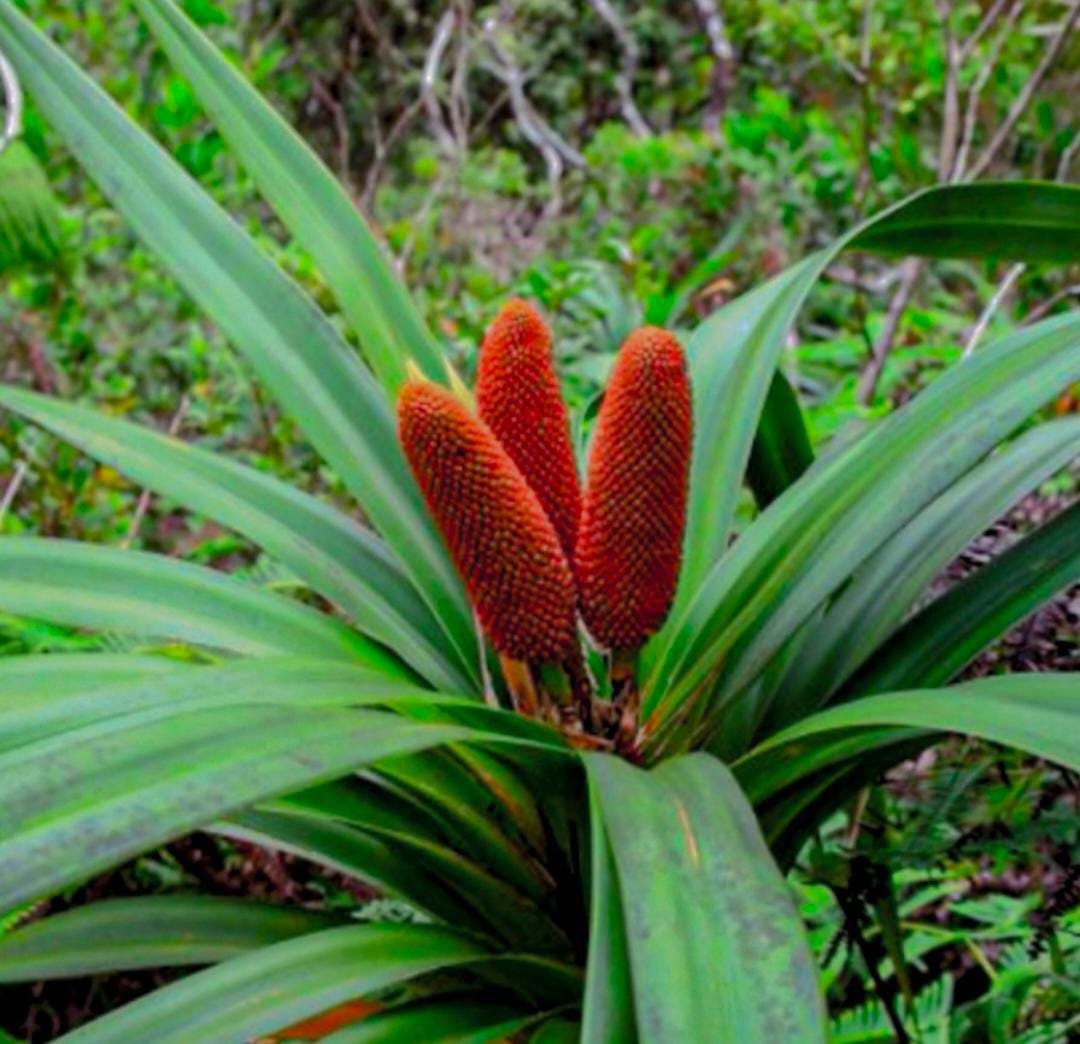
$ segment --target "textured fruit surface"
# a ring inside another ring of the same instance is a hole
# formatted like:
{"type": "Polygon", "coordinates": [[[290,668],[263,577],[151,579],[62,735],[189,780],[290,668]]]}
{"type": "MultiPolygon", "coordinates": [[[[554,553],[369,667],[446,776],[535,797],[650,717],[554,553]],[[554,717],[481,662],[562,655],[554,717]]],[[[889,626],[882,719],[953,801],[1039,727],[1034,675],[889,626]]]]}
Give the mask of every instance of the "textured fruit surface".
{"type": "Polygon", "coordinates": [[[587,482],[575,564],[582,616],[593,638],[606,649],[634,649],[661,626],[671,606],[677,583],[685,521],[692,434],[691,396],[683,350],[674,336],[652,326],[634,331],[620,350],[599,415],[590,454],[587,482]]]}
{"type": "Polygon", "coordinates": [[[567,413],[553,366],[550,334],[540,314],[526,301],[514,298],[505,305],[486,333],[480,353],[476,392],[479,415],[494,433],[536,494],[554,526],[567,557],[572,560],[581,507],[581,496],[567,413]]]}
{"type": "Polygon", "coordinates": [[[399,438],[433,517],[464,580],[483,627],[498,651],[514,659],[535,662],[559,662],[571,652],[576,640],[575,592],[570,566],[553,527],[537,497],[488,427],[448,392],[425,382],[411,381],[404,385],[398,401],[399,438]]]}

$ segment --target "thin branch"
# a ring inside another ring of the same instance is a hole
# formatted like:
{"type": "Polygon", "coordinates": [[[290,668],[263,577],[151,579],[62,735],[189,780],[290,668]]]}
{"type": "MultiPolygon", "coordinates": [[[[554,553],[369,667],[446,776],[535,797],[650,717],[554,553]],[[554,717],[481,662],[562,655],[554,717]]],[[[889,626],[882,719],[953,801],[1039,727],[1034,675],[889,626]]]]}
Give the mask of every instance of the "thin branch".
{"type": "Polygon", "coordinates": [[[1019,93],[1004,120],[974,163],[969,173],[970,180],[983,174],[992,163],[1025,111],[1039,86],[1060,54],[1080,15],[1080,0],[1073,0],[1058,29],[1050,38],[1042,59],[1019,93]]]}
{"type": "Polygon", "coordinates": [[[319,77],[313,77],[311,83],[312,92],[330,115],[335,129],[335,141],[336,163],[338,174],[351,195],[355,195],[351,174],[351,136],[348,117],[343,104],[335,97],[329,87],[319,77]]]}
{"type": "Polygon", "coordinates": [[[386,161],[422,106],[422,100],[418,98],[401,110],[388,132],[384,135],[379,131],[373,134],[375,154],[366,174],[361,194],[361,206],[366,212],[370,212],[373,205],[375,193],[381,180],[386,161]]]}
{"type": "Polygon", "coordinates": [[[1003,9],[1008,4],[1009,0],[995,0],[987,9],[976,28],[960,47],[959,58],[961,63],[966,62],[971,56],[975,48],[988,29],[993,26],[1003,9]]]}
{"type": "Polygon", "coordinates": [[[1078,130],[1069,144],[1061,154],[1056,172],[1056,180],[1060,182],[1067,182],[1072,165],[1080,151],[1080,130],[1078,130]]]}
{"type": "Polygon", "coordinates": [[[1080,301],[1080,283],[1075,283],[1060,289],[1031,310],[1023,319],[1020,325],[1027,325],[1037,322],[1048,314],[1056,305],[1070,297],[1075,297],[1080,301]]]}
{"type": "Polygon", "coordinates": [[[714,131],[719,129],[719,119],[734,83],[736,58],[734,49],[728,35],[724,19],[716,0],[694,0],[694,5],[705,31],[714,61],[713,78],[713,95],[707,113],[707,130],[714,131]]]}
{"type": "Polygon", "coordinates": [[[551,216],[561,208],[561,181],[566,163],[580,168],[585,165],[584,157],[569,145],[533,107],[525,91],[525,76],[510,51],[501,44],[497,37],[499,25],[496,17],[490,17],[484,22],[483,37],[489,48],[493,59],[486,66],[508,89],[511,107],[515,120],[525,139],[539,151],[546,165],[552,197],[544,209],[545,216],[551,216]]]}
{"type": "Polygon", "coordinates": [[[848,59],[835,48],[833,42],[817,24],[815,20],[811,19],[807,23],[817,38],[823,49],[852,80],[858,86],[864,86],[867,81],[867,75],[863,70],[848,59]]]}
{"type": "Polygon", "coordinates": [[[880,377],[896,336],[902,316],[914,293],[925,267],[925,261],[920,258],[911,258],[904,262],[901,281],[890,303],[882,330],[874,345],[873,356],[859,380],[858,401],[866,406],[873,400],[880,377]]]}
{"type": "Polygon", "coordinates": [[[969,332],[963,348],[962,358],[969,358],[1004,299],[1027,267],[1024,263],[1015,263],[1010,267],[969,332]]]}
{"type": "Polygon", "coordinates": [[[946,73],[943,97],[943,121],[939,145],[938,176],[939,181],[948,180],[952,170],[957,148],[960,122],[959,79],[961,61],[959,48],[952,25],[951,0],[937,0],[937,6],[942,22],[946,61],[946,73]]]}
{"type": "Polygon", "coordinates": [[[624,120],[637,137],[647,137],[653,132],[638,108],[633,95],[633,89],[640,61],[640,51],[637,41],[609,0],[588,0],[598,17],[608,26],[614,36],[622,54],[621,68],[615,79],[616,90],[619,96],[621,112],[624,120]]]}
{"type": "MultiPolygon", "coordinates": [[[[958,182],[963,180],[978,124],[979,103],[982,92],[998,64],[1003,49],[1024,7],[1024,0],[1015,0],[989,53],[981,63],[979,70],[968,92],[962,139],[950,177],[951,182],[958,182]]],[[[985,18],[983,25],[988,24],[985,18]]]]}
{"type": "Polygon", "coordinates": [[[13,475],[6,488],[3,497],[0,501],[0,529],[22,484],[28,469],[25,461],[20,459],[16,461],[13,475]]]}
{"type": "MultiPolygon", "coordinates": [[[[144,488],[141,492],[127,532],[120,544],[121,549],[125,550],[129,549],[141,528],[152,499],[152,491],[148,488],[144,488]]],[[[189,397],[184,394],[168,426],[167,433],[170,437],[174,437],[179,431],[190,405],[189,397]]]]}
{"type": "Polygon", "coordinates": [[[459,144],[447,125],[436,90],[442,61],[457,23],[457,11],[452,7],[448,7],[440,18],[425,57],[421,79],[420,94],[431,131],[442,150],[453,157],[459,153],[459,144]]]}

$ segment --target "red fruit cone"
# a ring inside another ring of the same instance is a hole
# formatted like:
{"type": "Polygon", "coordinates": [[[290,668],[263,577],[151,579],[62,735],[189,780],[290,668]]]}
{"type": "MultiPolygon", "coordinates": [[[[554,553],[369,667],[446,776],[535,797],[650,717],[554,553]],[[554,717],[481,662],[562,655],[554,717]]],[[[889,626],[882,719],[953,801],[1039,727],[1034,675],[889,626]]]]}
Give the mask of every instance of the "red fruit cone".
{"type": "Polygon", "coordinates": [[[538,499],[489,428],[446,390],[414,379],[403,386],[398,401],[399,438],[430,511],[465,582],[483,628],[499,652],[513,659],[539,663],[560,662],[570,654],[576,643],[575,594],[571,570],[554,529],[538,499]]]}
{"type": "Polygon", "coordinates": [[[532,306],[519,298],[507,302],[486,333],[480,353],[476,392],[479,416],[489,426],[538,497],[554,527],[567,558],[572,562],[581,508],[581,496],[567,414],[552,363],[551,336],[542,318],[532,306]]]}
{"type": "Polygon", "coordinates": [[[673,600],[681,562],[692,439],[692,403],[684,353],[676,337],[662,330],[649,326],[633,332],[619,352],[599,414],[591,451],[575,565],[582,617],[599,645],[612,650],[634,650],[662,625],[673,600]]]}

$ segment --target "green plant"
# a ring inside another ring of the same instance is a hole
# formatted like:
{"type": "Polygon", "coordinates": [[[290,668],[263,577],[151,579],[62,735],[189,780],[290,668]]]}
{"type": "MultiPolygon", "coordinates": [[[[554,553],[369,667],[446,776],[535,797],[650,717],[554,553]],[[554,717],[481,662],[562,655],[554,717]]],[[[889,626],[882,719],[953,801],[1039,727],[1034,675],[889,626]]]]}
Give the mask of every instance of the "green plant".
{"type": "MultiPolygon", "coordinates": [[[[580,752],[552,727],[485,704],[471,609],[397,446],[390,401],[411,358],[434,380],[448,380],[441,353],[344,192],[291,131],[168,0],[137,0],[144,17],[267,199],[318,263],[373,370],[304,294],[178,166],[12,6],[0,2],[0,39],[44,115],[137,231],[235,345],[354,496],[378,533],[268,475],[137,426],[13,387],[0,388],[1,403],[134,479],[251,538],[310,589],[302,602],[199,566],[142,553],[30,537],[0,540],[0,605],[5,611],[150,638],[140,653],[12,657],[0,665],[0,910],[12,910],[198,826],[291,851],[376,883],[422,912],[414,923],[334,922],[195,897],[103,903],[20,928],[0,940],[0,982],[158,965],[213,965],[77,1031],[77,1040],[234,1041],[260,1036],[363,997],[367,1016],[328,1040],[475,1040],[528,1032],[543,1040],[822,1040],[825,1020],[810,949],[781,873],[816,826],[881,770],[951,731],[968,732],[1080,768],[1077,683],[1066,675],[1008,676],[942,688],[983,645],[1080,571],[1080,508],[1071,508],[941,600],[904,619],[941,566],[1018,496],[1077,454],[1080,421],[1065,417],[1005,440],[1080,372],[1080,317],[1067,314],[1018,331],[981,350],[861,438],[805,466],[806,445],[757,457],[798,480],[757,478],[773,503],[729,542],[745,471],[786,331],[821,270],[842,249],[1068,260],[1080,252],[1080,190],[1031,182],[932,189],[893,208],[724,308],[698,327],[687,344],[697,419],[684,562],[672,617],[645,648],[637,670],[643,703],[642,768],[604,752],[580,752]]],[[[769,411],[762,446],[781,446],[790,400],[769,411]]]]}

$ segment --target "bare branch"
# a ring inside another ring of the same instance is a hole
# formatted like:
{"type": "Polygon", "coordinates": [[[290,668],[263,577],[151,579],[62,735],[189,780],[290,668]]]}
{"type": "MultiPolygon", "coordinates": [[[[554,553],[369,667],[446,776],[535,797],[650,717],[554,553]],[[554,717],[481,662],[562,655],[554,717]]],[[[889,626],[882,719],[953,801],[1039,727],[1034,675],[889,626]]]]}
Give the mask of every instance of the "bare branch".
{"type": "Polygon", "coordinates": [[[633,97],[633,87],[640,61],[640,51],[636,40],[609,0],[589,0],[591,6],[601,20],[610,28],[622,53],[621,69],[614,79],[620,102],[620,108],[623,118],[633,133],[639,137],[645,137],[651,134],[651,129],[638,108],[633,97]]]}
{"type": "Polygon", "coordinates": [[[566,163],[579,168],[585,165],[584,157],[564,140],[558,133],[535,109],[525,93],[525,75],[511,53],[498,39],[498,20],[493,16],[484,21],[483,36],[493,59],[486,66],[507,88],[515,120],[523,136],[541,155],[545,163],[552,195],[545,209],[545,215],[550,216],[561,208],[561,181],[566,163]]]}
{"type": "Polygon", "coordinates": [[[439,20],[426,54],[421,77],[420,95],[431,131],[442,151],[451,156],[458,155],[459,143],[448,128],[437,93],[437,86],[442,61],[457,23],[457,11],[452,7],[448,7],[439,20]]]}
{"type": "Polygon", "coordinates": [[[946,73],[943,97],[943,120],[939,146],[938,177],[940,181],[948,180],[953,167],[958,141],[960,112],[959,107],[959,94],[960,52],[952,25],[951,0],[937,0],[937,7],[941,18],[945,45],[946,73]]]}
{"type": "Polygon", "coordinates": [[[351,194],[355,195],[351,173],[351,153],[352,145],[348,118],[344,106],[334,95],[331,89],[318,77],[313,77],[311,81],[312,92],[318,101],[330,115],[334,126],[336,162],[339,177],[351,194]]]}
{"type": "Polygon", "coordinates": [[[1071,297],[1075,297],[1080,301],[1080,283],[1075,283],[1060,289],[1031,310],[1022,320],[1021,325],[1028,325],[1038,321],[1043,318],[1059,303],[1071,297]]]}
{"type": "Polygon", "coordinates": [[[1080,15],[1080,0],[1072,1],[1057,31],[1051,36],[1041,61],[1022,88],[1005,118],[971,168],[969,178],[975,179],[985,172],[992,163],[1025,111],[1036,91],[1060,54],[1080,15]]]}
{"type": "Polygon", "coordinates": [[[925,267],[925,261],[920,258],[912,258],[904,262],[901,281],[890,303],[882,330],[874,344],[873,355],[860,379],[857,393],[859,402],[866,406],[873,400],[880,377],[896,336],[902,316],[914,293],[925,267]]]}
{"type": "Polygon", "coordinates": [[[812,18],[808,23],[823,49],[852,80],[858,86],[864,86],[867,82],[867,76],[863,69],[857,66],[836,49],[833,42],[817,24],[812,18]]]}
{"type": "Polygon", "coordinates": [[[994,24],[1010,0],[996,0],[988,7],[982,18],[970,36],[965,40],[960,49],[959,58],[961,63],[966,62],[971,56],[979,41],[994,24]]]}
{"type": "Polygon", "coordinates": [[[0,501],[0,528],[6,517],[27,473],[28,467],[24,460],[20,459],[15,462],[14,472],[5,490],[3,497],[0,501]]]}
{"type": "MultiPolygon", "coordinates": [[[[998,64],[1003,48],[1024,7],[1024,0],[1014,0],[990,52],[980,64],[979,70],[968,92],[962,139],[950,177],[951,182],[959,182],[963,179],[977,127],[980,96],[998,64]]],[[[984,18],[983,25],[988,23],[984,18]]]]}
{"type": "MultiPolygon", "coordinates": [[[[141,528],[152,499],[152,491],[148,488],[144,488],[140,494],[127,532],[120,544],[121,549],[125,550],[129,549],[141,528]]],[[[191,403],[188,396],[184,395],[181,399],[167,429],[167,434],[171,437],[178,433],[191,403]]]]}
{"type": "Polygon", "coordinates": [[[415,117],[422,105],[422,99],[417,98],[400,112],[388,132],[384,135],[378,125],[377,117],[373,122],[374,157],[367,171],[360,197],[362,207],[367,213],[371,210],[387,159],[415,117]]]}
{"type": "Polygon", "coordinates": [[[993,316],[997,312],[1006,296],[1023,273],[1026,267],[1025,263],[1014,263],[1008,270],[976,321],[970,329],[963,348],[962,357],[966,358],[970,356],[987,328],[993,316]]]}
{"type": "Polygon", "coordinates": [[[694,5],[704,28],[714,60],[713,81],[713,96],[707,116],[708,130],[716,130],[719,126],[719,118],[734,83],[736,58],[717,0],[694,0],[694,5]]]}
{"type": "Polygon", "coordinates": [[[1056,180],[1060,182],[1067,182],[1072,165],[1080,151],[1080,130],[1078,130],[1069,144],[1061,153],[1056,173],[1056,180]]]}

